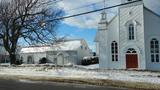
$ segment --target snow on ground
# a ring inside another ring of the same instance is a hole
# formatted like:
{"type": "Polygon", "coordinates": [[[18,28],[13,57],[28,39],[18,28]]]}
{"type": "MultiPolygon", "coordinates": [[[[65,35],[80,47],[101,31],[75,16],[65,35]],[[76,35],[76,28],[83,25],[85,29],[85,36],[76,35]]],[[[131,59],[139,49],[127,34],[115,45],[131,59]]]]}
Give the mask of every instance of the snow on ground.
{"type": "Polygon", "coordinates": [[[0,75],[16,75],[33,76],[43,76],[57,78],[57,77],[62,78],[74,78],[91,79],[101,79],[116,80],[125,81],[138,82],[142,82],[151,83],[160,84],[160,72],[156,72],[138,71],[134,71],[116,70],[99,70],[94,68],[98,68],[98,65],[92,65],[90,66],[86,66],[64,67],[55,69],[54,67],[38,66],[40,67],[35,66],[37,67],[32,66],[30,67],[23,67],[25,66],[19,67],[14,67],[10,66],[6,67],[0,67],[0,75]]]}

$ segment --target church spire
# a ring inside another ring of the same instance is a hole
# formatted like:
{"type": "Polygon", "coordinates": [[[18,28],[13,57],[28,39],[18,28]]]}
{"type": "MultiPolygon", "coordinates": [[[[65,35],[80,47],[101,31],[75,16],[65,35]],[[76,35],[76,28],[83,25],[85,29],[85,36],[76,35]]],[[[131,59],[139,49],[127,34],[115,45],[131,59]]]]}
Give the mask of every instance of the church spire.
{"type": "MultiPolygon", "coordinates": [[[[102,11],[101,16],[101,20],[107,20],[107,14],[105,9],[102,11]]],[[[104,0],[103,4],[104,2],[104,8],[106,7],[106,3],[105,0],[104,0]]]]}
{"type": "MultiPolygon", "coordinates": [[[[108,23],[107,18],[107,14],[105,9],[104,9],[101,14],[101,19],[98,26],[98,30],[107,30],[108,23]]],[[[106,5],[105,0],[104,1],[104,8],[106,8],[106,5]]]]}

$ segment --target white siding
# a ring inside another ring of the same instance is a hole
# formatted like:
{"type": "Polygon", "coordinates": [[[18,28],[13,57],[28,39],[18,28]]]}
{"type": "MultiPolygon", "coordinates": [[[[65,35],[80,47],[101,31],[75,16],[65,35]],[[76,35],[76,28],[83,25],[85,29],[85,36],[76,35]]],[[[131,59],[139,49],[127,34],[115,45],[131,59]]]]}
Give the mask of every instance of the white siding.
{"type": "Polygon", "coordinates": [[[111,47],[111,43],[114,41],[116,41],[118,44],[119,46],[119,16],[116,16],[112,21],[108,27],[108,32],[107,43],[107,47],[106,45],[107,49],[107,54],[106,54],[108,58],[107,60],[109,64],[108,64],[110,69],[115,69],[115,68],[119,69],[121,65],[119,61],[118,62],[114,61],[112,61],[111,47]]]}
{"type": "MultiPolygon", "coordinates": [[[[145,8],[142,2],[138,2],[140,3],[136,3],[120,7],[118,15],[109,23],[107,29],[105,30],[98,30],[96,37],[97,47],[98,47],[97,50],[99,51],[100,67],[100,68],[119,69],[126,69],[126,52],[129,48],[133,48],[137,51],[138,57],[138,69],[158,70],[160,70],[160,62],[158,63],[153,63],[151,62],[150,47],[150,42],[152,38],[155,38],[159,40],[159,45],[160,43],[160,16],[159,16],[155,14],[151,11],[149,9],[145,8]],[[118,44],[119,54],[119,58],[118,62],[112,62],[111,49],[111,45],[112,41],[116,41],[118,44]],[[128,25],[132,23],[133,24],[134,24],[135,28],[134,30],[135,40],[129,40],[128,35],[128,25]]],[[[127,0],[123,0],[121,1],[125,1],[127,0]]]]}
{"type": "Polygon", "coordinates": [[[100,43],[96,42],[96,54],[98,57],[100,53],[99,50],[99,44],[100,43]]]}
{"type": "Polygon", "coordinates": [[[97,51],[99,54],[99,60],[100,68],[113,68],[112,66],[118,67],[119,64],[116,62],[117,63],[110,61],[112,60],[111,57],[111,53],[110,55],[111,51],[111,43],[112,41],[116,41],[118,44],[119,39],[118,41],[119,36],[118,23],[118,16],[117,16],[111,21],[112,22],[108,24],[107,30],[100,30],[96,33],[98,34],[97,37],[98,45],[96,45],[100,48],[96,49],[99,51],[97,51]]]}
{"type": "Polygon", "coordinates": [[[136,49],[138,55],[138,59],[139,69],[145,69],[146,67],[145,56],[144,39],[144,22],[143,11],[144,7],[142,3],[137,3],[137,4],[121,7],[119,9],[119,13],[108,25],[108,30],[104,30],[102,31],[100,30],[98,31],[99,35],[97,35],[99,40],[97,40],[99,44],[100,58],[100,67],[102,68],[119,69],[126,69],[126,57],[125,59],[126,52],[129,48],[133,48],[136,49]],[[114,40],[115,41],[117,42],[119,47],[118,46],[119,51],[118,49],[119,54],[118,55],[119,57],[118,62],[114,61],[114,62],[112,61],[111,50],[111,44],[114,40]],[[135,40],[131,41],[128,40],[128,29],[126,25],[129,22],[133,22],[133,23],[135,26],[135,40]]]}
{"type": "Polygon", "coordinates": [[[151,61],[150,48],[150,42],[152,38],[155,38],[159,40],[159,44],[160,42],[160,16],[155,15],[154,13],[149,10],[145,8],[144,11],[145,28],[145,41],[146,55],[147,69],[150,70],[160,70],[160,62],[158,63],[154,62],[156,63],[152,63],[151,61]]]}
{"type": "Polygon", "coordinates": [[[140,52],[138,53],[139,67],[137,68],[141,69],[145,69],[145,56],[144,39],[144,25],[143,18],[144,20],[143,15],[143,4],[140,5],[127,7],[128,8],[121,8],[119,9],[120,23],[120,34],[119,32],[120,36],[119,38],[120,40],[120,48],[119,46],[120,50],[120,58],[122,66],[120,67],[125,68],[126,68],[125,55],[128,48],[135,48],[137,52],[140,52]],[[126,23],[129,21],[131,21],[136,23],[136,30],[135,34],[136,38],[134,41],[129,41],[127,36],[128,32],[127,34],[128,27],[127,29],[126,23]]]}
{"type": "Polygon", "coordinates": [[[35,64],[38,64],[40,59],[44,57],[46,57],[46,53],[40,53],[36,52],[38,53],[27,53],[29,54],[25,53],[21,54],[21,57],[23,57],[23,63],[27,63],[28,56],[32,56],[33,59],[35,64]]]}
{"type": "Polygon", "coordinates": [[[51,46],[33,47],[29,47],[26,49],[21,50],[21,57],[23,57],[23,62],[26,63],[27,63],[27,60],[28,56],[32,56],[34,60],[35,63],[39,63],[39,60],[44,57],[45,57],[49,60],[48,63],[55,63],[54,60],[54,58],[57,58],[57,55],[60,54],[64,54],[64,58],[65,62],[63,63],[67,64],[70,63],[77,64],[81,64],[81,60],[86,56],[90,56],[90,50],[86,42],[84,41],[86,40],[73,40],[73,43],[72,40],[68,41],[72,43],[67,44],[67,42],[62,42],[61,46],[60,44],[57,44],[56,48],[59,47],[63,47],[59,49],[58,50],[51,46]],[[81,46],[83,47],[81,50],[81,46]]]}
{"type": "Polygon", "coordinates": [[[84,58],[82,57],[91,56],[90,54],[90,50],[87,44],[84,40],[81,41],[81,45],[77,50],[77,64],[81,64],[81,60],[84,58]]]}

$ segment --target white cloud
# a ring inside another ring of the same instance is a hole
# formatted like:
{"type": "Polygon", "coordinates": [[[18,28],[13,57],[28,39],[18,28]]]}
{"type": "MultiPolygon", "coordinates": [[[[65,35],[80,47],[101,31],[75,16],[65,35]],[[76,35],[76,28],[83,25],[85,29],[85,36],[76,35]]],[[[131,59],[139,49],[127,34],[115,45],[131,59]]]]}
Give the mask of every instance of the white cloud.
{"type": "Polygon", "coordinates": [[[80,18],[76,17],[70,18],[65,20],[64,23],[72,26],[78,26],[80,28],[96,28],[99,20],[99,15],[94,15],[96,14],[92,15],[94,14],[90,15],[86,15],[85,17],[78,17],[80,18]],[[95,17],[96,16],[98,17],[95,17]]]}
{"type": "MultiPolygon", "coordinates": [[[[82,0],[65,0],[57,4],[62,8],[63,8],[67,15],[71,15],[81,13],[88,11],[94,10],[100,8],[104,7],[103,6],[103,5],[102,1],[104,0],[84,0],[86,1],[82,0]],[[82,7],[80,6],[88,6],[88,7],[76,9],[74,10],[71,10],[78,7],[82,7]],[[94,3],[98,3],[99,4],[94,4],[94,3]]],[[[96,12],[98,13],[93,13],[77,17],[75,17],[67,19],[64,20],[64,23],[72,26],[76,26],[80,28],[97,28],[98,23],[100,19],[100,12],[96,12]]]]}
{"type": "MultiPolygon", "coordinates": [[[[101,8],[103,7],[103,3],[93,4],[93,3],[101,2],[104,0],[64,0],[58,3],[59,8],[60,7],[63,8],[66,13],[66,15],[71,15],[80,13],[93,10],[100,8],[101,8]],[[83,8],[72,10],[72,9],[83,6],[87,6],[85,5],[90,5],[90,6],[86,7],[88,8],[83,8]],[[91,6],[90,4],[92,4],[91,6]]],[[[93,13],[77,17],[69,18],[70,19],[65,19],[63,23],[67,24],[71,26],[75,26],[81,28],[97,28],[97,25],[100,19],[100,12],[96,12],[98,13],[93,13]]],[[[157,8],[160,7],[160,5],[159,0],[144,0],[145,3],[147,7],[151,8],[153,10],[158,12],[159,11],[160,13],[160,10],[157,8]]],[[[107,2],[106,1],[107,6],[109,6],[113,5],[118,4],[120,0],[106,0],[107,2]]],[[[113,16],[115,13],[115,9],[111,10],[107,10],[108,14],[112,14],[108,16],[113,16]]]]}

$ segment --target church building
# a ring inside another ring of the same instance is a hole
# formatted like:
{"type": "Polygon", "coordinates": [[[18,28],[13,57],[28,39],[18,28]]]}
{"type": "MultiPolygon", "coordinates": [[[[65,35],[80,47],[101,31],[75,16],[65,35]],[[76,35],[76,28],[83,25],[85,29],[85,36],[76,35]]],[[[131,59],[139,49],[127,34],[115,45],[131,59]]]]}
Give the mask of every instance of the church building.
{"type": "Polygon", "coordinates": [[[137,0],[121,0],[121,3],[129,3],[127,4],[119,7],[117,15],[111,20],[109,21],[107,20],[107,16],[105,11],[102,12],[102,17],[99,23],[98,30],[95,38],[97,53],[99,56],[99,62],[100,68],[109,69],[128,69],[149,70],[160,70],[160,19],[160,15],[157,14],[151,10],[146,7],[142,1],[135,2],[137,0]],[[130,3],[130,2],[134,2],[134,3],[130,3]]]}

